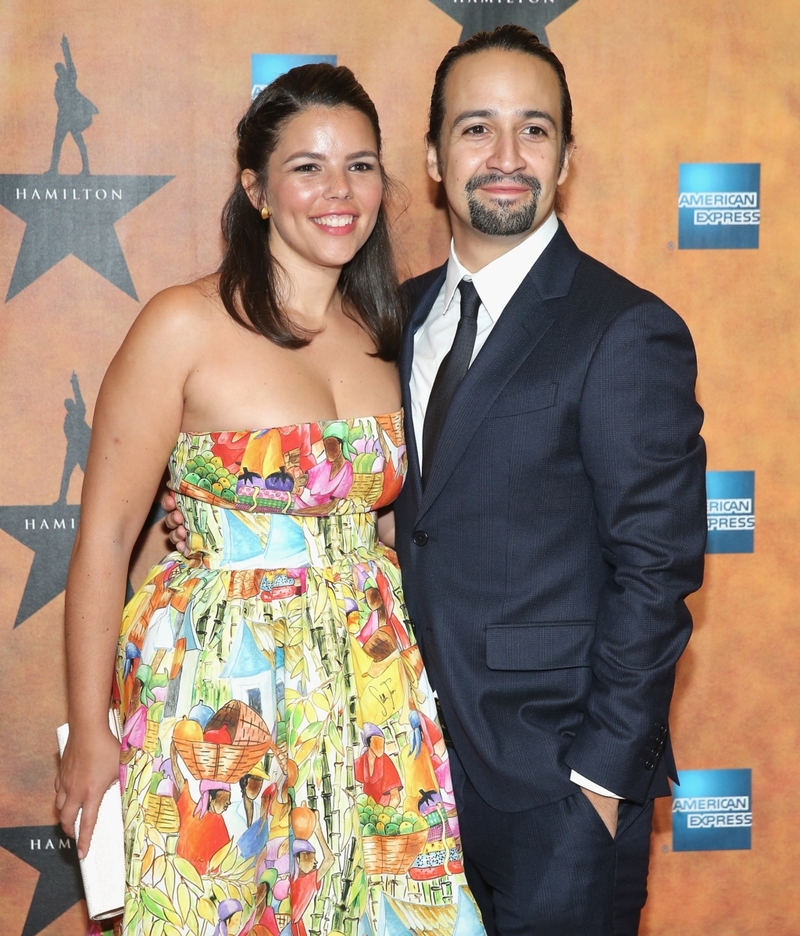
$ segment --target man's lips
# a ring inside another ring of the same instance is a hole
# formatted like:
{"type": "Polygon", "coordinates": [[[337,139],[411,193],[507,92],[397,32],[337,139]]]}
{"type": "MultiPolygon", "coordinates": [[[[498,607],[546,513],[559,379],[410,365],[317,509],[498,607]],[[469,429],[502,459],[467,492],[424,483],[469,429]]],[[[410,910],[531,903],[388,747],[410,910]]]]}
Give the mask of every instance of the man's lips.
{"type": "Polygon", "coordinates": [[[480,186],[480,189],[494,196],[507,197],[514,197],[519,195],[528,194],[532,191],[530,187],[526,186],[502,184],[491,184],[480,186]]]}

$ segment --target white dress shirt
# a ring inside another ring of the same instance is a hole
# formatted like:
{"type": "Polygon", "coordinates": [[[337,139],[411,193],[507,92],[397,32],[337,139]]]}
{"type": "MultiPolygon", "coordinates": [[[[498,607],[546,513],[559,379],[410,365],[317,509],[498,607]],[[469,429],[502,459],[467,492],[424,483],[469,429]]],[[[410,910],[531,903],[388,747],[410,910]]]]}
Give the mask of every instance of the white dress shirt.
{"type": "MultiPolygon", "coordinates": [[[[475,273],[470,273],[458,260],[452,240],[445,281],[428,316],[414,336],[414,355],[410,381],[411,415],[420,467],[423,461],[422,439],[425,414],[434,380],[442,361],[452,346],[460,317],[460,296],[458,285],[464,277],[471,279],[481,300],[477,323],[477,333],[471,363],[475,360],[504,309],[557,231],[559,222],[553,211],[544,222],[522,242],[475,273]]],[[[572,770],[569,778],[576,784],[602,795],[621,798],[572,770]]]]}

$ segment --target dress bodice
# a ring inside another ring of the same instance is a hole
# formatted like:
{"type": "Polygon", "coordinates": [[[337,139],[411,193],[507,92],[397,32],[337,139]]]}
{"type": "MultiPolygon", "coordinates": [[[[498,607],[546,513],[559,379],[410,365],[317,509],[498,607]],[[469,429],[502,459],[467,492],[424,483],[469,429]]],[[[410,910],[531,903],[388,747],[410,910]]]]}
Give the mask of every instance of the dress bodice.
{"type": "MultiPolygon", "coordinates": [[[[169,461],[170,483],[185,518],[191,551],[205,555],[207,565],[239,565],[244,530],[267,545],[273,542],[272,560],[289,566],[294,550],[274,552],[277,528],[297,539],[301,528],[304,540],[323,538],[317,545],[320,550],[328,548],[321,518],[363,518],[358,527],[375,527],[368,515],[393,501],[401,489],[407,466],[403,429],[403,410],[391,414],[312,422],[259,430],[181,433],[169,461]]],[[[248,547],[248,562],[266,563],[266,556],[256,557],[248,547]]]]}

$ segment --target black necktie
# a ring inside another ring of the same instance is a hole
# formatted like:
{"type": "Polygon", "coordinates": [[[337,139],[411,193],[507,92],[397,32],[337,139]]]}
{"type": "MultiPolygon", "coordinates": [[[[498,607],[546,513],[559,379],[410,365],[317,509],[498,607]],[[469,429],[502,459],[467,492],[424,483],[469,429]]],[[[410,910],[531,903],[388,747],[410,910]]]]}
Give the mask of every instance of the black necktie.
{"type": "Polygon", "coordinates": [[[481,300],[471,280],[463,279],[459,285],[461,314],[452,347],[443,360],[437,373],[431,392],[425,416],[423,430],[423,481],[429,476],[440,434],[454,395],[470,365],[477,332],[477,318],[481,300]]]}

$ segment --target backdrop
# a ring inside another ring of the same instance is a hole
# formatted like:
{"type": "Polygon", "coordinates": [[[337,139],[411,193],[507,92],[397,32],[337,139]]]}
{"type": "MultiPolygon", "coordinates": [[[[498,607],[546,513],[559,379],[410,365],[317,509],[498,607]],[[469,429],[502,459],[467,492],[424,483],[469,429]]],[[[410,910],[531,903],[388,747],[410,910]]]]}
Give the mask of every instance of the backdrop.
{"type": "MultiPolygon", "coordinates": [[[[3,0],[0,39],[0,426],[0,881],[0,933],[82,935],[87,927],[72,845],[54,826],[55,727],[66,715],[62,626],[65,573],[76,524],[94,401],[105,368],[144,301],[162,287],[214,270],[220,255],[218,215],[233,179],[233,131],[254,87],[295,63],[282,56],[330,57],[351,67],[374,98],[383,121],[387,168],[403,184],[395,226],[404,271],[418,273],[446,258],[449,231],[440,198],[424,172],[424,125],[435,67],[449,46],[480,28],[514,20],[544,36],[565,64],[575,106],[577,147],[568,184],[565,222],[580,246],[672,304],[687,320],[697,344],[709,456],[709,549],[706,584],[690,601],[697,629],[679,668],[671,731],[684,783],[672,799],[658,802],[644,935],[799,934],[800,805],[794,785],[800,765],[796,532],[800,523],[797,369],[800,335],[796,312],[800,200],[795,159],[800,100],[798,6],[793,0],[687,0],[675,4],[640,0],[270,0],[110,4],[94,0],[3,0]]],[[[134,585],[165,544],[155,513],[130,574],[134,585]]]]}

